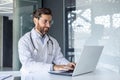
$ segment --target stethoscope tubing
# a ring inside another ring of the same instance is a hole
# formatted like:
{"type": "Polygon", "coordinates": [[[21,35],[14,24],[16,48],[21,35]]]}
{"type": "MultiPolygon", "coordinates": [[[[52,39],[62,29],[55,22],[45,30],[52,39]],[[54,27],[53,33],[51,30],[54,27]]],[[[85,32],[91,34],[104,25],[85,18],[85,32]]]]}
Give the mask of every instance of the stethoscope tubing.
{"type": "MultiPolygon", "coordinates": [[[[32,33],[30,31],[30,39],[33,46],[35,52],[36,51],[37,52],[38,51],[34,44],[32,37],[32,33]]],[[[47,33],[47,35],[49,39],[47,42],[47,46],[49,46],[50,43],[48,42],[50,41],[52,45],[52,50],[53,48],[53,41],[51,40],[49,35],[47,33]]],[[[51,53],[52,55],[52,52],[51,53]]]]}

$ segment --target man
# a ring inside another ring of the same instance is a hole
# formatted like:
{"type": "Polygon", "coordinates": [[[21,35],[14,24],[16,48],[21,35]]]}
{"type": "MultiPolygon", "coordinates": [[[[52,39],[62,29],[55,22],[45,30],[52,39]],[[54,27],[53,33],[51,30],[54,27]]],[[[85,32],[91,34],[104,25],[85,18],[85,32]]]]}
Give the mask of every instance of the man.
{"type": "Polygon", "coordinates": [[[21,71],[25,72],[23,73],[28,72],[42,71],[57,70],[73,70],[75,66],[75,64],[70,62],[64,58],[64,56],[62,55],[60,47],[56,39],[55,39],[49,35],[47,34],[52,23],[53,23],[52,18],[52,13],[50,9],[48,8],[40,8],[36,10],[33,13],[33,21],[35,25],[35,26],[31,31],[27,33],[22,37],[20,39],[18,44],[19,58],[22,65],[21,71]]]}

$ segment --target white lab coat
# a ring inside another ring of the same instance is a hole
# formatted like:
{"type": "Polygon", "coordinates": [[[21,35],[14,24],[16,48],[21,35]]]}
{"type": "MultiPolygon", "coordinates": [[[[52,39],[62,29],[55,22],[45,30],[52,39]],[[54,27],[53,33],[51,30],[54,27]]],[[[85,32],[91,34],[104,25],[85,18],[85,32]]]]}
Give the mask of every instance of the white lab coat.
{"type": "Polygon", "coordinates": [[[57,64],[68,64],[69,62],[69,61],[65,59],[61,52],[61,51],[60,47],[58,43],[53,37],[45,35],[44,44],[42,44],[42,41],[40,39],[41,36],[34,30],[34,28],[29,32],[27,33],[22,37],[20,39],[18,43],[19,58],[22,65],[21,70],[21,72],[26,74],[27,73],[35,72],[38,71],[42,72],[45,71],[49,71],[52,67],[52,63],[57,64]],[[51,50],[48,50],[48,46],[47,42],[49,39],[50,37],[51,41],[52,39],[53,45],[50,43],[48,43],[52,45],[50,46],[49,46],[51,50]],[[33,42],[35,46],[36,49],[37,47],[37,50],[35,50],[31,41],[30,37],[30,33],[31,33],[31,35],[33,42]],[[49,52],[53,51],[52,52],[52,53],[49,52]]]}

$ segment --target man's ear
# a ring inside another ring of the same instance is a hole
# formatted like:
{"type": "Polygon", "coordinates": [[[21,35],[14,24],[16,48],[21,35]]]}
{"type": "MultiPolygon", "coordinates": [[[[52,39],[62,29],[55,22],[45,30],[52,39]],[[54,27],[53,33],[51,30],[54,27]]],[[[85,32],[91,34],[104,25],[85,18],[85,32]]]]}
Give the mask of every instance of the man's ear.
{"type": "Polygon", "coordinates": [[[33,18],[33,21],[36,27],[38,24],[38,20],[39,22],[38,18],[33,18]]]}

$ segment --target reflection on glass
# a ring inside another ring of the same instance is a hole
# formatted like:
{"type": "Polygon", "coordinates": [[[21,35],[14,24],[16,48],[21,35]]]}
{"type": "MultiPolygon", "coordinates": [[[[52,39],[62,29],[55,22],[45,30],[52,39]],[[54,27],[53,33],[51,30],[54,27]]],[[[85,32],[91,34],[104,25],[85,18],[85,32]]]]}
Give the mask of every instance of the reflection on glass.
{"type": "Polygon", "coordinates": [[[13,52],[13,69],[15,70],[19,70],[19,69],[21,66],[19,61],[18,54],[17,55],[18,51],[18,47],[17,49],[18,45],[18,42],[19,38],[27,32],[31,30],[34,26],[33,22],[32,21],[32,12],[36,9],[41,7],[42,0],[14,0],[14,20],[13,24],[14,22],[13,29],[13,45],[14,43],[13,47],[14,45],[13,52]]]}
{"type": "MultiPolygon", "coordinates": [[[[82,47],[83,48],[84,45],[104,45],[104,49],[98,66],[100,67],[104,67],[111,70],[118,72],[120,72],[120,36],[120,4],[119,6],[120,2],[119,0],[105,0],[107,1],[101,0],[74,0],[74,3],[76,3],[74,7],[75,7],[75,10],[72,10],[70,13],[69,11],[68,18],[69,38],[69,46],[73,47],[75,52],[74,51],[74,55],[78,55],[79,49],[80,51],[82,47]]],[[[71,9],[72,9],[73,5],[72,4],[71,9]]]]}

